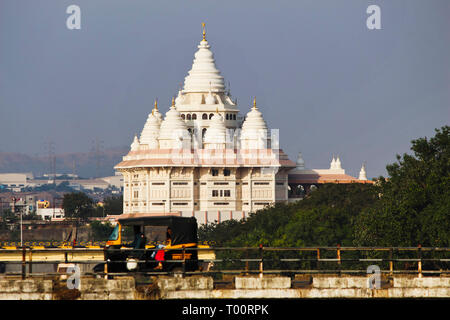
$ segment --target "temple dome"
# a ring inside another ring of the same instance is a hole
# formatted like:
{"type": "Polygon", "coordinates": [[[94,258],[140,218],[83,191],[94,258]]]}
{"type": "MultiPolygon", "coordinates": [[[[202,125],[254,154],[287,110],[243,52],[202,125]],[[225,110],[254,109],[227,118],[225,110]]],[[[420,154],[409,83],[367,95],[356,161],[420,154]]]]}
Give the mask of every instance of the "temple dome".
{"type": "Polygon", "coordinates": [[[158,137],[160,148],[173,148],[190,147],[190,142],[191,138],[185,123],[181,118],[180,114],[175,107],[175,102],[172,98],[172,106],[166,114],[164,119],[162,122],[160,127],[159,138],[158,137]]]}
{"type": "Polygon", "coordinates": [[[303,159],[301,151],[300,153],[299,151],[298,156],[296,163],[296,168],[299,169],[305,169],[305,163],[303,159]]]}
{"type": "Polygon", "coordinates": [[[247,113],[246,117],[242,125],[241,136],[241,147],[244,148],[254,149],[268,148],[268,130],[267,125],[261,113],[258,109],[256,105],[256,100],[255,98],[251,111],[247,113]]]}
{"type": "Polygon", "coordinates": [[[359,176],[359,178],[357,179],[362,180],[367,180],[367,177],[365,168],[365,164],[363,162],[363,164],[360,171],[359,176]]]}
{"type": "Polygon", "coordinates": [[[211,105],[216,104],[216,101],[214,97],[211,92],[210,90],[209,92],[205,99],[205,104],[207,105],[211,105]]]}
{"type": "Polygon", "coordinates": [[[224,92],[225,88],[224,79],[220,72],[216,67],[214,57],[207,40],[204,38],[198,46],[199,50],[195,53],[192,67],[185,79],[183,92],[207,92],[210,90],[213,92],[224,92]]]}
{"type": "Polygon", "coordinates": [[[226,127],[222,117],[217,111],[211,119],[210,125],[205,134],[204,139],[205,148],[225,148],[226,144],[226,127]]]}
{"type": "Polygon", "coordinates": [[[138,138],[137,135],[135,135],[132,143],[130,147],[131,147],[131,151],[138,151],[140,147],[140,143],[138,138]]]}
{"type": "Polygon", "coordinates": [[[140,143],[146,145],[148,145],[150,149],[153,149],[158,148],[158,139],[160,128],[160,121],[154,114],[154,109],[153,112],[149,114],[149,115],[140,136],[140,143]]]}

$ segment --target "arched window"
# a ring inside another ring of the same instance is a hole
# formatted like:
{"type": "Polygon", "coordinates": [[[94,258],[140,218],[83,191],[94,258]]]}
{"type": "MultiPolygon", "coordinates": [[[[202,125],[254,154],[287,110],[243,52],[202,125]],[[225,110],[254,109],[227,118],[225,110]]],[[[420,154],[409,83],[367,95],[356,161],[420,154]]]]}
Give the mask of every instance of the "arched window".
{"type": "Polygon", "coordinates": [[[212,112],[209,116],[209,119],[211,119],[214,115],[212,112]]]}
{"type": "Polygon", "coordinates": [[[197,115],[195,114],[192,115],[192,120],[196,120],[197,119],[197,115]]]}
{"type": "Polygon", "coordinates": [[[236,114],[233,114],[233,120],[236,120],[236,114]]]}
{"type": "Polygon", "coordinates": [[[185,119],[185,114],[181,114],[181,117],[184,121],[185,119]]]}
{"type": "Polygon", "coordinates": [[[203,121],[204,120],[207,120],[208,118],[208,116],[205,112],[202,116],[203,121]]]}
{"type": "Polygon", "coordinates": [[[208,128],[203,128],[202,131],[202,139],[203,139],[206,133],[207,129],[208,128]]]}
{"type": "Polygon", "coordinates": [[[226,114],[226,120],[229,120],[229,114],[226,114]]]}
{"type": "Polygon", "coordinates": [[[187,120],[191,120],[191,114],[187,114],[187,117],[186,115],[187,120]]]}

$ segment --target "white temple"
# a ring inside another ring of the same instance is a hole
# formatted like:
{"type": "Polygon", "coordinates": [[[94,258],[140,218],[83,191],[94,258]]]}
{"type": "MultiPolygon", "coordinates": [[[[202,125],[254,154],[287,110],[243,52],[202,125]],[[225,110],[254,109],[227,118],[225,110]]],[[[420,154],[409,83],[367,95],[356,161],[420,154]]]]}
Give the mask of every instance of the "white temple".
{"type": "Polygon", "coordinates": [[[140,136],[135,136],[131,145],[130,151],[115,168],[124,175],[124,213],[169,213],[178,212],[183,215],[196,215],[202,223],[211,220],[221,220],[220,213],[226,212],[227,216],[221,219],[239,218],[273,203],[289,201],[293,185],[308,184],[309,180],[304,178],[312,174],[330,174],[357,179],[346,175],[341,166],[339,158],[333,160],[327,172],[306,170],[300,153],[296,164],[288,159],[287,155],[279,148],[277,136],[271,133],[254,98],[252,106],[244,108],[249,110],[244,118],[240,117],[238,106],[226,89],[224,80],[215,64],[214,56],[203,28],[203,37],[194,56],[192,67],[185,79],[183,88],[173,100],[163,120],[156,101],[153,110],[148,116],[140,136]],[[208,213],[214,213],[214,219],[208,218],[208,213]]]}

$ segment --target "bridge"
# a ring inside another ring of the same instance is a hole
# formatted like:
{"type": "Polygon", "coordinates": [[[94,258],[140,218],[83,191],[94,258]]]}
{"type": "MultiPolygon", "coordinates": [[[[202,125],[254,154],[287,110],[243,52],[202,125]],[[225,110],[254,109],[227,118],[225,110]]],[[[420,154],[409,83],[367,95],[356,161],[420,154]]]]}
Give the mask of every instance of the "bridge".
{"type": "MultiPolygon", "coordinates": [[[[236,298],[291,298],[350,297],[354,298],[395,297],[423,298],[428,297],[450,297],[450,248],[406,247],[339,247],[275,248],[261,246],[241,248],[185,248],[186,252],[190,250],[198,250],[198,257],[210,267],[188,272],[181,268],[176,272],[146,272],[110,273],[107,266],[102,272],[93,272],[92,267],[99,263],[113,263],[104,260],[104,249],[100,247],[73,248],[13,247],[0,249],[0,299],[173,299],[197,298],[201,299],[236,298]],[[67,283],[75,275],[67,272],[67,266],[79,266],[79,288],[69,289],[67,283]]],[[[184,266],[184,259],[170,261],[184,266]]]]}

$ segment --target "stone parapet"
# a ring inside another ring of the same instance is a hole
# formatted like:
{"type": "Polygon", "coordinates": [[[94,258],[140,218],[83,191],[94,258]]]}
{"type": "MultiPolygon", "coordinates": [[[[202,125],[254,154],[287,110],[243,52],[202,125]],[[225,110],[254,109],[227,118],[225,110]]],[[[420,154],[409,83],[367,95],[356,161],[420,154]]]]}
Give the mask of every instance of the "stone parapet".
{"type": "Polygon", "coordinates": [[[0,300],[55,300],[59,299],[98,300],[170,299],[212,299],[267,298],[450,298],[450,277],[422,277],[395,276],[381,279],[381,288],[371,289],[368,282],[369,276],[326,276],[320,275],[291,279],[290,277],[268,276],[261,277],[249,276],[237,276],[230,280],[230,286],[215,286],[213,277],[203,276],[167,276],[153,277],[150,284],[137,286],[134,277],[121,277],[114,279],[93,278],[81,277],[79,289],[68,289],[65,281],[55,279],[51,280],[39,278],[22,279],[12,278],[0,278],[0,300]],[[299,281],[303,281],[302,286],[298,286],[299,281]]]}

